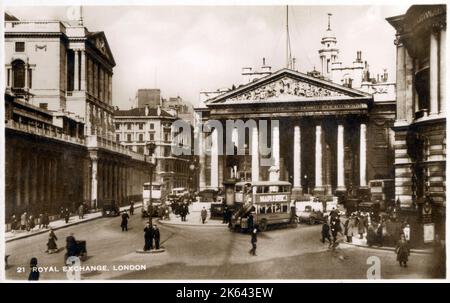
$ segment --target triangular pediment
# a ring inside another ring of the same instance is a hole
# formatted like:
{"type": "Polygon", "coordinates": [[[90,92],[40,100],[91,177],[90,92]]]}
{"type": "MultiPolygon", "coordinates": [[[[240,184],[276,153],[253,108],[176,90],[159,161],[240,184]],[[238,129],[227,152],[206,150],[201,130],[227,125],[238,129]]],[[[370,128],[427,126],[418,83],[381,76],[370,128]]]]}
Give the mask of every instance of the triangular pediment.
{"type": "Polygon", "coordinates": [[[94,33],[90,33],[89,37],[88,35],[88,40],[93,48],[94,48],[103,56],[114,66],[115,62],[104,32],[96,32],[94,33]]]}
{"type": "Polygon", "coordinates": [[[356,99],[371,99],[371,95],[361,91],[349,88],[324,80],[312,77],[302,73],[286,69],[284,69],[260,79],[231,91],[229,91],[206,101],[206,106],[210,105],[248,103],[270,103],[300,101],[327,100],[356,99]]]}

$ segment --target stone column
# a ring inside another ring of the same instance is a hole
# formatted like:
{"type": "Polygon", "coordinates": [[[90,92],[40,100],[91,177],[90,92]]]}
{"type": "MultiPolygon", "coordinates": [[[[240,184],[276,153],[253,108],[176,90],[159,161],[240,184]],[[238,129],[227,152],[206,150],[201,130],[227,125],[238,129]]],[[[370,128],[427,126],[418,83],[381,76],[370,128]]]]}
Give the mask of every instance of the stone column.
{"type": "Polygon", "coordinates": [[[323,194],[324,189],[323,187],[322,166],[322,128],[320,124],[316,125],[315,142],[315,185],[314,194],[323,194]]]}
{"type": "Polygon", "coordinates": [[[219,165],[218,160],[219,162],[218,151],[218,132],[216,128],[214,128],[211,134],[211,139],[212,144],[211,149],[211,171],[210,175],[211,177],[211,181],[210,183],[212,188],[217,189],[218,189],[218,182],[219,177],[218,175],[219,165]]]}
{"type": "Polygon", "coordinates": [[[74,90],[79,90],[79,52],[78,50],[74,50],[74,90]]]}
{"type": "Polygon", "coordinates": [[[82,50],[80,52],[81,59],[80,57],[80,90],[87,90],[86,83],[86,59],[85,52],[86,51],[82,50]]]}
{"type": "Polygon", "coordinates": [[[95,202],[96,200],[98,204],[98,197],[97,186],[98,182],[97,180],[98,158],[96,154],[91,154],[91,163],[92,167],[91,174],[91,206],[92,208],[96,207],[95,202]]]}
{"type": "Polygon", "coordinates": [[[360,162],[360,187],[364,188],[367,187],[366,165],[366,151],[367,141],[366,130],[367,132],[366,124],[362,123],[361,122],[360,129],[360,158],[359,156],[360,162]]]}
{"type": "Polygon", "coordinates": [[[430,96],[430,100],[429,111],[430,115],[437,115],[439,108],[438,94],[439,76],[439,69],[438,54],[439,50],[438,45],[438,33],[432,32],[430,38],[430,96]]]}
{"type": "Polygon", "coordinates": [[[396,103],[397,107],[396,112],[396,121],[406,121],[406,108],[405,91],[406,87],[405,68],[405,50],[406,52],[404,45],[400,41],[396,40],[397,48],[397,64],[396,71],[397,69],[396,83],[397,81],[396,88],[396,96],[397,100],[396,103]]]}
{"type": "Polygon", "coordinates": [[[258,129],[256,125],[252,127],[252,132],[251,153],[251,174],[252,182],[260,181],[259,180],[259,138],[258,129]]]}
{"type": "Polygon", "coordinates": [[[445,115],[446,109],[446,101],[447,103],[446,96],[446,30],[447,29],[443,28],[440,33],[439,50],[440,48],[439,55],[439,109],[439,113],[444,113],[445,115]]]}
{"type": "Polygon", "coordinates": [[[300,125],[295,125],[294,128],[294,140],[293,153],[294,151],[293,160],[293,188],[292,192],[293,192],[294,199],[302,195],[301,178],[301,129],[300,125]]]}
{"type": "Polygon", "coordinates": [[[337,141],[337,187],[336,191],[346,191],[345,184],[344,163],[344,125],[342,124],[338,124],[337,141]]]}
{"type": "Polygon", "coordinates": [[[278,181],[280,178],[280,153],[279,132],[279,126],[278,125],[272,127],[272,156],[273,166],[269,169],[270,175],[269,177],[270,181],[278,181]]]}
{"type": "Polygon", "coordinates": [[[16,188],[15,186],[16,192],[16,199],[15,204],[16,208],[20,207],[22,200],[21,191],[22,193],[22,153],[20,149],[17,149],[16,154],[16,160],[15,158],[16,164],[16,168],[14,172],[14,173],[16,177],[16,188]]]}
{"type": "Polygon", "coordinates": [[[205,132],[200,132],[202,133],[198,134],[199,138],[199,189],[202,190],[206,188],[206,165],[205,144],[205,132]]]}

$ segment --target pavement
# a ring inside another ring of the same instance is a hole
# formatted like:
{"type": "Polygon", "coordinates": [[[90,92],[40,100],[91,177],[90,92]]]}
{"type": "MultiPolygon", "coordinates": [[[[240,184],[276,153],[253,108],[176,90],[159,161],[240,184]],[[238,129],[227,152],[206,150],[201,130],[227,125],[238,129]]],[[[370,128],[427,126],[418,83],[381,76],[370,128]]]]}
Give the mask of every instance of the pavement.
{"type": "MultiPolygon", "coordinates": [[[[351,243],[347,242],[343,242],[342,245],[346,245],[365,248],[388,251],[394,252],[395,251],[395,247],[385,246],[370,246],[370,248],[367,244],[366,235],[365,233],[363,239],[360,239],[359,236],[354,236],[351,243]]],[[[426,249],[410,249],[411,254],[412,253],[423,254],[430,254],[434,253],[432,248],[428,248],[426,249]]]]}
{"type": "Polygon", "coordinates": [[[229,226],[225,223],[222,223],[222,218],[215,219],[211,219],[210,208],[210,203],[206,202],[193,202],[189,207],[189,213],[186,217],[186,221],[182,221],[180,216],[171,213],[169,220],[159,220],[159,223],[163,225],[171,225],[192,226],[215,227],[225,227],[229,226]],[[201,211],[204,206],[207,210],[208,214],[204,224],[202,222],[201,215],[201,211]]]}
{"type": "MultiPolygon", "coordinates": [[[[38,228],[38,225],[33,229],[29,231],[23,230],[9,231],[5,233],[5,242],[9,242],[21,239],[26,238],[45,233],[47,233],[51,229],[56,230],[83,223],[102,218],[102,212],[100,211],[85,214],[83,219],[79,218],[78,214],[70,217],[67,224],[64,219],[60,219],[50,222],[49,228],[38,228]]],[[[120,207],[120,211],[129,210],[130,206],[126,206],[120,207]]],[[[140,203],[135,203],[134,209],[141,207],[143,205],[140,203]]]]}

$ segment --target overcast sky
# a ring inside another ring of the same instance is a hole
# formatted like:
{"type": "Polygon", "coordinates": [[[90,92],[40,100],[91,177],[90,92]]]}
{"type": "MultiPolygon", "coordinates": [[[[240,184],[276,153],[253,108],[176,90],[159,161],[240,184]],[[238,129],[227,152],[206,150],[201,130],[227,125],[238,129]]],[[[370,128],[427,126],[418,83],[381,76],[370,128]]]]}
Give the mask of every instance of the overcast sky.
{"type": "MultiPolygon", "coordinates": [[[[114,69],[113,86],[113,103],[123,109],[131,107],[138,88],[160,88],[165,98],[178,95],[196,105],[201,90],[213,90],[240,84],[241,68],[245,66],[261,67],[263,56],[274,71],[285,66],[285,46],[286,6],[83,6],[84,25],[91,31],[104,31],[117,64],[114,69]]],[[[335,33],[340,51],[339,57],[344,65],[350,65],[355,58],[357,50],[361,50],[363,59],[368,61],[373,76],[387,68],[391,79],[395,80],[395,30],[385,21],[386,17],[403,14],[409,5],[396,6],[289,6],[289,17],[292,54],[296,57],[298,70],[304,72],[320,68],[318,52],[321,38],[327,27],[327,13],[332,13],[331,26],[335,33]]],[[[74,10],[67,6],[51,7],[9,7],[5,9],[20,19],[48,19],[69,20],[74,10]]]]}

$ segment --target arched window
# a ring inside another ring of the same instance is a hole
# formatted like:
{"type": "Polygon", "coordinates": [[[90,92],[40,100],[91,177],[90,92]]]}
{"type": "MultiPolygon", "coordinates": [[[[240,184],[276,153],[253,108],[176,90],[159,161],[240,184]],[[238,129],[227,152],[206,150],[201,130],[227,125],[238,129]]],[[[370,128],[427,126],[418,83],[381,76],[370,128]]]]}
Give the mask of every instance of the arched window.
{"type": "Polygon", "coordinates": [[[24,88],[25,86],[25,63],[21,60],[16,60],[12,62],[13,80],[13,88],[24,88]]]}

